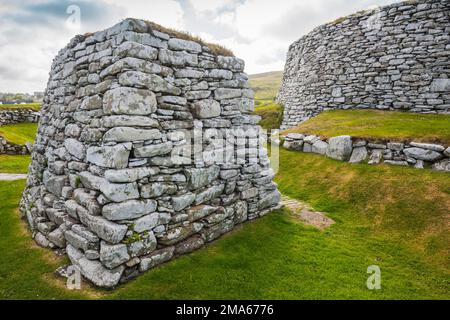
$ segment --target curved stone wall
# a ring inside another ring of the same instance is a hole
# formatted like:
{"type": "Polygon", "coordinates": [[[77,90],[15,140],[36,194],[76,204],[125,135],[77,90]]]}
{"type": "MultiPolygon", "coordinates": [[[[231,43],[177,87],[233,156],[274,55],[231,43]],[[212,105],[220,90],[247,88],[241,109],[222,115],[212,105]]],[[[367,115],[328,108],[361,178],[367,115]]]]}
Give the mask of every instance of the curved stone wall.
{"type": "Polygon", "coordinates": [[[355,14],[318,27],[291,45],[288,52],[282,84],[278,96],[278,102],[285,106],[282,128],[292,127],[305,120],[323,111],[331,109],[370,108],[393,110],[402,110],[421,113],[450,113],[450,1],[435,0],[403,2],[372,10],[355,14]]]}
{"type": "Polygon", "coordinates": [[[235,225],[260,216],[277,206],[280,199],[266,152],[262,146],[261,128],[257,125],[259,117],[253,115],[253,93],[243,72],[245,62],[235,57],[214,55],[207,46],[155,30],[151,24],[140,20],[128,19],[111,28],[89,35],[75,37],[55,58],[46,90],[26,188],[21,203],[21,211],[28,221],[35,239],[40,245],[66,252],[73,264],[79,268],[83,276],[99,286],[112,287],[164,262],[197,249],[232,229],[235,225]]]}

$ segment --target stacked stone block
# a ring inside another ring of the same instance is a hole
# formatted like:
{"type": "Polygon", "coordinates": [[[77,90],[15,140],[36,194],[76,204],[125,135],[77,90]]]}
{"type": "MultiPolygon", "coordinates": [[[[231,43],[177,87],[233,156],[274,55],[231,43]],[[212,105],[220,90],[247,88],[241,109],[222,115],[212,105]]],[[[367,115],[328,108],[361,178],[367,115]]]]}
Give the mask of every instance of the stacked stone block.
{"type": "Polygon", "coordinates": [[[197,249],[227,232],[240,223],[263,215],[278,205],[280,199],[266,152],[262,147],[261,128],[257,125],[259,118],[253,115],[253,92],[249,87],[243,61],[235,57],[214,55],[208,46],[161,32],[143,20],[127,19],[113,27],[93,34],[75,37],[55,58],[46,90],[26,188],[21,203],[21,210],[33,231],[34,238],[40,245],[65,252],[85,277],[98,286],[112,287],[164,262],[197,249]],[[224,142],[216,137],[231,134],[231,138],[224,142]],[[242,141],[242,132],[255,133],[242,141]],[[229,151],[223,161],[216,161],[225,151],[229,151]]]}
{"type": "Polygon", "coordinates": [[[419,0],[396,3],[376,9],[358,13],[318,27],[292,44],[289,49],[282,83],[277,100],[284,105],[283,129],[295,126],[299,123],[312,117],[323,111],[334,109],[368,108],[384,110],[395,110],[422,113],[450,114],[450,2],[446,0],[419,0]]]}
{"type": "Polygon", "coordinates": [[[392,165],[411,166],[420,169],[426,167],[430,167],[434,170],[439,171],[450,172],[450,146],[445,146],[438,144],[427,143],[411,141],[406,143],[397,141],[383,142],[373,140],[371,141],[349,136],[348,135],[332,137],[328,139],[313,135],[306,135],[298,133],[289,133],[284,138],[283,147],[292,150],[320,154],[337,160],[355,163],[367,162],[369,164],[378,164],[383,163],[392,165]]]}

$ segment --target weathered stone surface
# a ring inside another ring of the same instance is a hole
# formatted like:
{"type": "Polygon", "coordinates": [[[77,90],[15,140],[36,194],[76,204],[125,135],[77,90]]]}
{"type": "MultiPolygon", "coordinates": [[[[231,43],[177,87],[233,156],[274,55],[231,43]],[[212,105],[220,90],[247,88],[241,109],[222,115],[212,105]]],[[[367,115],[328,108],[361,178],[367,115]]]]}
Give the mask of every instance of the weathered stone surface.
{"type": "Polygon", "coordinates": [[[191,109],[195,117],[200,119],[217,117],[221,115],[220,114],[221,110],[220,105],[217,101],[210,99],[206,99],[204,100],[200,100],[193,103],[191,109]]]}
{"type": "Polygon", "coordinates": [[[104,127],[109,128],[126,126],[131,127],[158,127],[158,122],[154,119],[150,118],[146,116],[137,116],[117,115],[112,116],[104,117],[102,119],[102,123],[104,127]]]}
{"type": "Polygon", "coordinates": [[[198,59],[196,55],[184,52],[174,51],[169,50],[165,49],[161,49],[159,52],[159,60],[164,64],[178,66],[186,66],[184,65],[194,66],[198,65],[198,59]]]}
{"type": "Polygon", "coordinates": [[[196,189],[200,188],[209,184],[213,181],[216,180],[220,172],[220,168],[216,165],[205,168],[197,168],[185,169],[185,173],[188,179],[188,185],[190,189],[196,189]]]}
{"type": "Polygon", "coordinates": [[[199,235],[195,235],[179,243],[175,246],[175,249],[174,254],[179,255],[189,253],[196,250],[204,245],[204,241],[202,237],[199,235]]]}
{"type": "Polygon", "coordinates": [[[144,140],[153,140],[161,138],[161,132],[157,129],[139,129],[127,127],[114,127],[106,132],[103,138],[104,141],[125,142],[144,140]]]}
{"type": "Polygon", "coordinates": [[[450,159],[445,159],[441,161],[433,164],[432,167],[433,170],[440,171],[450,172],[450,159]]]}
{"type": "Polygon", "coordinates": [[[184,51],[184,50],[193,52],[198,53],[202,51],[201,47],[198,43],[191,41],[181,39],[173,38],[168,41],[168,45],[169,49],[174,50],[184,51]]]}
{"type": "Polygon", "coordinates": [[[262,198],[260,200],[258,204],[258,208],[261,210],[271,207],[279,203],[281,198],[281,194],[276,190],[266,195],[262,198]]]}
{"type": "Polygon", "coordinates": [[[442,158],[442,154],[438,152],[421,148],[415,147],[412,148],[405,148],[403,151],[407,156],[412,158],[426,161],[430,161],[432,162],[438,160],[442,158]]]}
{"type": "Polygon", "coordinates": [[[116,202],[120,202],[132,199],[136,199],[139,197],[139,193],[138,188],[136,183],[129,183],[117,184],[108,182],[106,179],[96,176],[88,172],[82,172],[79,174],[81,181],[81,183],[87,188],[100,191],[110,200],[116,202]]]}
{"type": "Polygon", "coordinates": [[[183,227],[178,227],[170,230],[164,235],[158,238],[158,242],[165,245],[171,245],[181,241],[196,233],[202,229],[203,228],[203,224],[201,223],[195,222],[191,224],[183,227]]]}
{"type": "Polygon", "coordinates": [[[217,58],[217,62],[220,68],[233,70],[234,71],[242,71],[244,70],[245,64],[243,60],[235,57],[219,56],[217,58]]]}
{"type": "Polygon", "coordinates": [[[118,183],[134,182],[143,178],[154,175],[160,172],[159,167],[141,167],[137,168],[133,168],[114,170],[105,170],[105,177],[109,182],[118,183]]]}
{"type": "Polygon", "coordinates": [[[196,195],[192,193],[187,193],[185,194],[180,196],[172,197],[172,206],[175,211],[180,211],[182,210],[193,203],[196,197],[196,195]]]}
{"type": "Polygon", "coordinates": [[[68,256],[73,264],[78,267],[82,275],[91,281],[97,286],[105,288],[111,288],[115,287],[118,283],[125,267],[122,266],[112,270],[109,270],[102,266],[102,265],[99,261],[91,260],[87,259],[82,253],[75,248],[68,244],[67,248],[67,252],[68,256]]]}
{"type": "Polygon", "coordinates": [[[195,198],[195,204],[198,205],[209,201],[213,199],[218,197],[223,191],[225,186],[223,184],[210,187],[203,191],[197,194],[195,198]]]}
{"type": "Polygon", "coordinates": [[[326,155],[329,157],[334,159],[343,161],[344,160],[348,160],[351,155],[352,151],[352,140],[350,136],[336,136],[338,137],[334,137],[330,138],[326,155]]]}
{"type": "Polygon", "coordinates": [[[238,98],[242,96],[242,90],[238,89],[224,88],[219,88],[214,91],[214,95],[216,100],[229,99],[238,98]]]}
{"type": "MultiPolygon", "coordinates": [[[[239,58],[217,56],[212,45],[178,38],[154,29],[153,24],[138,19],[126,19],[114,27],[83,36],[76,36],[66,48],[60,50],[52,65],[35,145],[27,147],[33,154],[26,187],[20,207],[34,233],[38,245],[64,252],[66,247],[71,260],[81,269],[84,277],[100,286],[109,288],[138,276],[141,272],[178,256],[195,250],[233,228],[235,224],[261,216],[277,205],[276,184],[272,182],[274,174],[269,168],[267,151],[262,149],[263,137],[256,135],[262,131],[258,124],[260,116],[253,114],[254,94],[243,71],[244,62],[239,58]],[[229,136],[230,129],[232,141],[252,131],[256,134],[246,141],[246,150],[236,140],[221,146],[219,138],[229,136]],[[232,155],[242,156],[234,165],[232,155]]],[[[21,118],[36,122],[38,116],[23,111],[21,118]]],[[[0,152],[10,152],[12,147],[0,139],[0,152]]],[[[0,125],[4,123],[0,111],[0,125]]],[[[347,90],[341,94],[352,95],[347,90]]]]}
{"type": "Polygon", "coordinates": [[[174,86],[159,76],[154,74],[148,74],[138,71],[128,71],[120,75],[119,79],[119,83],[125,86],[135,86],[144,87],[154,92],[162,92],[177,95],[181,94],[181,89],[174,86]]]}
{"type": "Polygon", "coordinates": [[[102,167],[112,168],[116,168],[118,169],[127,167],[128,163],[129,156],[131,148],[131,143],[126,143],[122,144],[118,144],[114,146],[106,146],[100,147],[92,146],[87,149],[87,154],[86,158],[88,162],[95,164],[102,167]]]}
{"type": "Polygon", "coordinates": [[[83,143],[82,143],[75,139],[69,138],[64,141],[64,145],[68,152],[73,156],[80,160],[84,159],[86,153],[86,149],[83,143]]]}
{"type": "Polygon", "coordinates": [[[187,210],[187,214],[189,219],[189,221],[195,221],[203,218],[209,215],[218,209],[217,208],[217,207],[206,205],[199,205],[201,206],[196,206],[191,208],[187,210]]]}
{"type": "Polygon", "coordinates": [[[334,109],[362,109],[397,110],[421,113],[448,114],[450,109],[450,74],[446,66],[449,46],[448,31],[449,17],[439,13],[448,12],[448,2],[433,0],[429,2],[417,1],[407,3],[394,3],[369,11],[355,13],[338,21],[320,26],[293,43],[289,48],[281,86],[276,100],[285,107],[281,129],[290,128],[324,111],[334,109]]]}
{"type": "Polygon", "coordinates": [[[303,144],[304,144],[303,140],[295,140],[291,141],[286,140],[283,144],[283,147],[290,150],[302,151],[303,149],[303,144]]]}
{"type": "Polygon", "coordinates": [[[320,140],[318,140],[312,144],[312,152],[315,153],[325,155],[327,151],[328,147],[328,143],[325,142],[320,140]]]}
{"type": "Polygon", "coordinates": [[[436,92],[447,92],[447,94],[450,90],[450,79],[434,79],[431,84],[430,89],[431,91],[436,92]]]}
{"type": "Polygon", "coordinates": [[[141,147],[139,147],[134,149],[134,153],[135,157],[141,158],[148,157],[152,157],[166,154],[172,151],[172,146],[173,148],[172,142],[169,141],[164,143],[152,145],[148,145],[141,147]]]}
{"type": "Polygon", "coordinates": [[[366,147],[362,146],[363,147],[358,147],[354,148],[349,161],[351,163],[359,163],[366,160],[368,156],[368,153],[366,147]]]}
{"type": "Polygon", "coordinates": [[[157,206],[156,201],[152,200],[144,200],[140,201],[136,200],[129,200],[119,203],[113,203],[105,205],[102,210],[102,215],[107,219],[112,221],[121,220],[126,220],[135,219],[155,211],[157,206]]]}
{"type": "Polygon", "coordinates": [[[131,257],[135,257],[149,254],[155,250],[157,246],[157,241],[155,236],[153,232],[149,231],[150,232],[146,232],[146,234],[144,238],[142,238],[138,241],[132,242],[128,247],[131,257]]]}
{"type": "Polygon", "coordinates": [[[89,214],[86,210],[78,210],[78,216],[81,222],[98,236],[102,239],[114,244],[120,242],[124,237],[128,229],[126,225],[117,224],[107,220],[99,216],[93,216],[89,214]]]}
{"type": "Polygon", "coordinates": [[[160,221],[160,214],[155,212],[150,214],[149,214],[142,217],[136,220],[134,224],[134,231],[141,233],[141,232],[148,231],[152,229],[157,226],[159,221],[160,221]]]}
{"type": "Polygon", "coordinates": [[[441,145],[425,143],[412,142],[411,141],[410,146],[434,151],[441,152],[445,150],[445,147],[441,145]]]}
{"type": "Polygon", "coordinates": [[[173,257],[174,252],[174,248],[175,247],[171,246],[166,248],[158,250],[147,256],[141,259],[141,261],[139,265],[139,270],[142,272],[147,271],[147,270],[165,262],[169,260],[173,257]]]}
{"type": "Polygon", "coordinates": [[[121,244],[111,245],[103,241],[102,240],[100,247],[100,260],[103,264],[103,265],[109,269],[113,269],[119,266],[130,259],[130,257],[127,250],[127,246],[125,244],[121,244]]]}
{"type": "Polygon", "coordinates": [[[123,87],[119,87],[106,92],[103,101],[103,109],[106,114],[148,115],[156,111],[156,106],[157,104],[154,92],[146,90],[123,87]]]}

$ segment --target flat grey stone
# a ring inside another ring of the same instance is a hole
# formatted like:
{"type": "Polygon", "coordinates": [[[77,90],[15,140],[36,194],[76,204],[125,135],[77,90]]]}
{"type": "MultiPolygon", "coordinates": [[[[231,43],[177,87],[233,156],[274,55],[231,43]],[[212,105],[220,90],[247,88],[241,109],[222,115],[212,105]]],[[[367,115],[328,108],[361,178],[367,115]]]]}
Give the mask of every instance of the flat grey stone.
{"type": "Polygon", "coordinates": [[[111,288],[115,287],[118,283],[121,277],[124,270],[123,266],[110,270],[104,267],[100,261],[87,259],[81,252],[69,244],[66,249],[69,258],[74,265],[78,267],[82,275],[89,280],[94,284],[99,287],[106,288],[111,288]]]}
{"type": "Polygon", "coordinates": [[[349,136],[336,136],[338,137],[333,137],[329,139],[328,143],[328,147],[326,155],[329,157],[337,160],[346,161],[350,158],[352,151],[352,138],[349,136]]]}

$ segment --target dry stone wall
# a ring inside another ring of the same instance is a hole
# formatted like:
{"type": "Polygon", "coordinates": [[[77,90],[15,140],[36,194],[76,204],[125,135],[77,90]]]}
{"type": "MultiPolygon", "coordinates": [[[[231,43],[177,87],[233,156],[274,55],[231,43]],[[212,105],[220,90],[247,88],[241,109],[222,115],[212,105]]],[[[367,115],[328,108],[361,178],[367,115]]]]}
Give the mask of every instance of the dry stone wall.
{"type": "Polygon", "coordinates": [[[282,128],[292,127],[328,109],[371,108],[385,110],[401,110],[422,113],[450,114],[450,0],[421,0],[396,3],[388,6],[352,15],[318,27],[292,44],[289,49],[281,88],[277,100],[285,106],[282,128]]]}
{"type": "Polygon", "coordinates": [[[278,205],[280,198],[266,151],[262,146],[264,138],[258,125],[259,117],[253,115],[253,93],[248,84],[243,61],[235,57],[214,55],[207,46],[160,32],[142,20],[128,19],[111,28],[88,35],[75,37],[55,58],[46,90],[26,188],[21,203],[21,210],[33,231],[37,244],[67,253],[72,263],[80,269],[83,276],[100,287],[112,287],[162,263],[199,248],[229,231],[236,225],[263,215],[278,205]]]}
{"type": "Polygon", "coordinates": [[[348,135],[332,137],[328,139],[314,135],[306,135],[298,133],[291,133],[284,136],[283,147],[292,150],[320,154],[336,160],[345,161],[352,163],[366,163],[374,165],[382,163],[393,165],[410,166],[420,169],[428,167],[438,171],[450,172],[450,146],[445,146],[440,144],[436,144],[410,141],[406,143],[393,141],[389,142],[371,141],[349,136],[348,135]]]}
{"type": "Polygon", "coordinates": [[[29,122],[30,123],[37,123],[39,120],[39,112],[37,112],[31,109],[27,109],[26,108],[22,109],[10,109],[0,110],[0,125],[14,124],[21,123],[29,122]]]}

